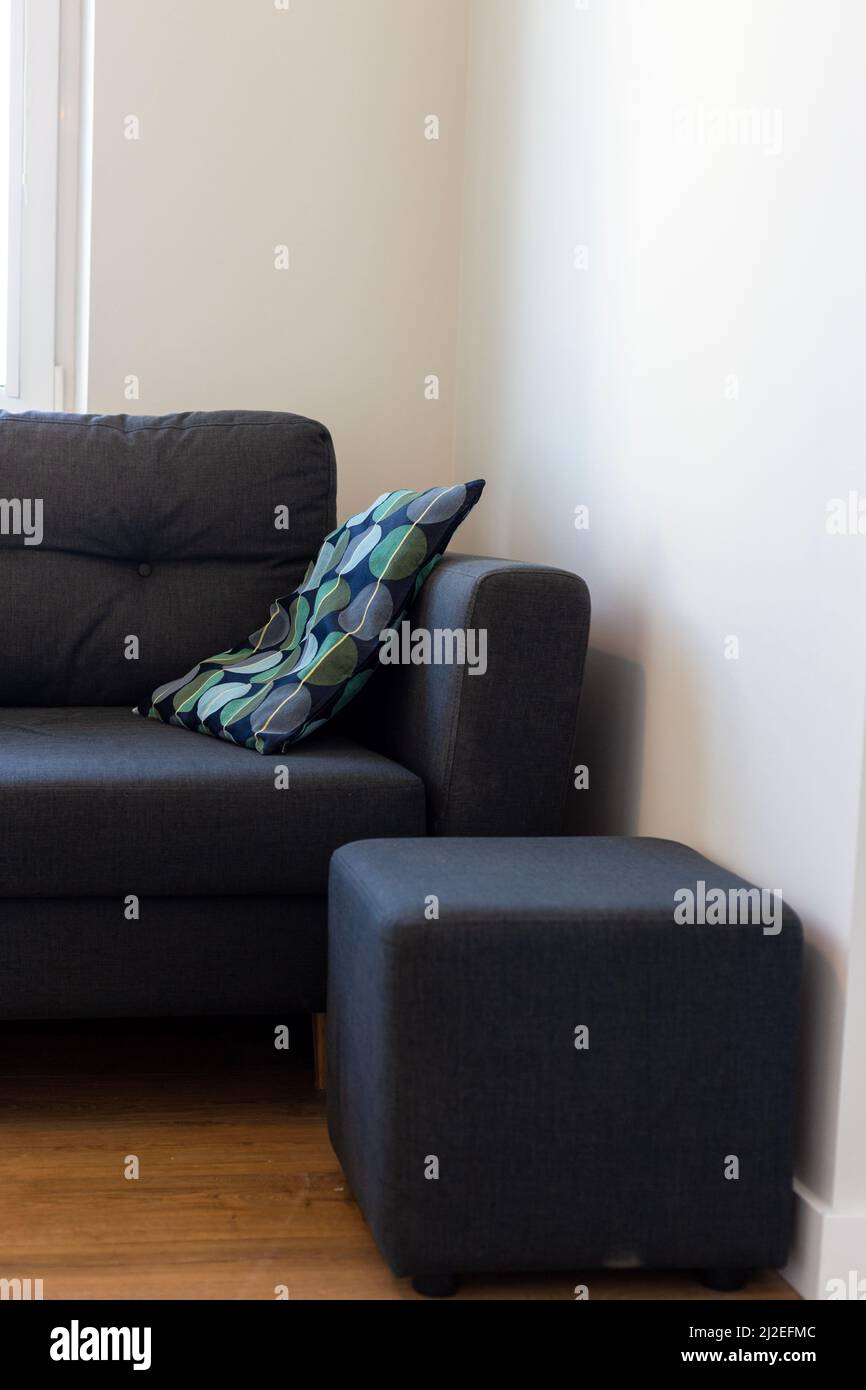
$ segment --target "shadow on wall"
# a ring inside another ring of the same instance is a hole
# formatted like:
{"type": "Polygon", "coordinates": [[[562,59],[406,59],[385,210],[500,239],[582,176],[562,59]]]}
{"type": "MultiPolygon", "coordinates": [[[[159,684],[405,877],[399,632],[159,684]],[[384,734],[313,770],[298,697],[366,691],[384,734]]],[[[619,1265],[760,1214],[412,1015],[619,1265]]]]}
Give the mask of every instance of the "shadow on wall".
{"type": "Polygon", "coordinates": [[[567,832],[579,835],[634,835],[637,830],[640,803],[645,711],[645,675],[642,667],[624,658],[590,647],[587,657],[576,740],[575,767],[587,767],[589,784],[586,790],[572,790],[567,832]]]}
{"type": "MultiPolygon", "coordinates": [[[[833,1062],[842,1054],[846,1000],[845,963],[836,959],[832,943],[822,939],[807,939],[804,944],[799,1047],[799,1088],[796,1129],[796,1172],[810,1189],[825,1196],[828,1179],[824,1177],[825,1166],[829,1175],[834,1168],[840,1088],[838,1067],[833,1062]],[[827,1135],[835,1135],[829,1163],[821,1151],[827,1135]]],[[[804,928],[814,933],[814,925],[804,920],[804,928]]]]}

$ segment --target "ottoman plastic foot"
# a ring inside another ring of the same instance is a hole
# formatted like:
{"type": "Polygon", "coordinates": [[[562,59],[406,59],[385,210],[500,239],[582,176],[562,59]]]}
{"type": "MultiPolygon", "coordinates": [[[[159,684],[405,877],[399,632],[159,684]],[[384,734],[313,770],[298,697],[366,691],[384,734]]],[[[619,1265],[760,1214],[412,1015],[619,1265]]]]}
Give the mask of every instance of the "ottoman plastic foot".
{"type": "Polygon", "coordinates": [[[459,1287],[459,1281],[456,1275],[443,1274],[432,1274],[430,1275],[419,1275],[412,1278],[412,1286],[415,1292],[425,1297],[432,1298],[448,1298],[455,1295],[459,1287]]]}
{"type": "Polygon", "coordinates": [[[706,1287],[717,1292],[735,1292],[743,1288],[749,1280],[750,1271],[743,1269],[708,1269],[700,1271],[699,1277],[706,1287]]]}

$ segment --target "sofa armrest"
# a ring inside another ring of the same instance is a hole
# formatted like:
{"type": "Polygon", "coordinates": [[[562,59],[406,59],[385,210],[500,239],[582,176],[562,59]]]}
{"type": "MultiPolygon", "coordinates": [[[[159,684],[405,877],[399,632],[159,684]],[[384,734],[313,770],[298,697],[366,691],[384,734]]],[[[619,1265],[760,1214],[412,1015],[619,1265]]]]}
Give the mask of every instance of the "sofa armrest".
{"type": "Polygon", "coordinates": [[[426,784],[429,833],[436,835],[546,835],[562,833],[579,699],[590,623],[590,601],[586,583],[571,573],[525,563],[448,555],[428,578],[411,612],[411,630],[433,633],[472,629],[486,635],[486,672],[471,674],[468,665],[385,665],[358,701],[352,730],[356,737],[412,770],[426,784]]]}

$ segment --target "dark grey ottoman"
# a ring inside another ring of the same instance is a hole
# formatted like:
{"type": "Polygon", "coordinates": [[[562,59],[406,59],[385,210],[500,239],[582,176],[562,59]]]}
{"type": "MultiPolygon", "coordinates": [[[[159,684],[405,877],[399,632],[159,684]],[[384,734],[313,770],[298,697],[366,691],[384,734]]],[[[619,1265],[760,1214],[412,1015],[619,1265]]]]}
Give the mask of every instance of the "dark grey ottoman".
{"type": "Polygon", "coordinates": [[[802,927],[792,911],[682,845],[662,840],[568,839],[419,839],[357,843],[339,850],[332,859],[329,900],[328,1099],[330,1134],[352,1190],[393,1273],[413,1276],[420,1291],[446,1295],[462,1272],[638,1267],[695,1269],[715,1288],[738,1288],[752,1268],[780,1267],[786,1260],[792,1204],[792,1133],[802,927]]]}

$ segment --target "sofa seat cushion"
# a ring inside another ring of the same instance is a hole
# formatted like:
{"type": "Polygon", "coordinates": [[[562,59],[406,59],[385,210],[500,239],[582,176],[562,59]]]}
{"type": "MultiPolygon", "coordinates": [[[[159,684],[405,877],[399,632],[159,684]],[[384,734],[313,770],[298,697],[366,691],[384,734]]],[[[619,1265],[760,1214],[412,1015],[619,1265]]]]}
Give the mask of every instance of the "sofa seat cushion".
{"type": "Polygon", "coordinates": [[[422,781],[402,766],[345,738],[327,733],[296,750],[285,765],[215,739],[190,738],[184,730],[135,717],[128,708],[0,709],[0,824],[4,841],[0,861],[0,897],[324,894],[330,856],[337,847],[357,839],[425,834],[425,795],[422,781]]]}

